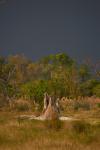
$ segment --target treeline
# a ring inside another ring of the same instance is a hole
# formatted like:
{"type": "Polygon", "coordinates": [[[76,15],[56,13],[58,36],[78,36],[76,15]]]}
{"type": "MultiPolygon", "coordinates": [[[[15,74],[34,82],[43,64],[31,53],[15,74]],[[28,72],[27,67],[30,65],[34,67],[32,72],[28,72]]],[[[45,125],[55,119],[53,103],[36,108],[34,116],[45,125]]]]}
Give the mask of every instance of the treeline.
{"type": "Polygon", "coordinates": [[[67,55],[67,54],[63,53],[59,53],[55,55],[50,55],[42,58],[38,61],[34,62],[26,58],[25,56],[21,55],[10,56],[5,58],[4,57],[0,57],[0,100],[3,100],[3,102],[8,103],[9,100],[17,99],[22,98],[29,100],[34,100],[38,103],[42,103],[43,97],[43,92],[47,92],[56,96],[57,97],[61,97],[65,96],[69,98],[75,99],[79,96],[91,96],[95,95],[96,97],[100,97],[100,88],[99,71],[94,71],[94,69],[86,63],[80,65],[67,55]]]}

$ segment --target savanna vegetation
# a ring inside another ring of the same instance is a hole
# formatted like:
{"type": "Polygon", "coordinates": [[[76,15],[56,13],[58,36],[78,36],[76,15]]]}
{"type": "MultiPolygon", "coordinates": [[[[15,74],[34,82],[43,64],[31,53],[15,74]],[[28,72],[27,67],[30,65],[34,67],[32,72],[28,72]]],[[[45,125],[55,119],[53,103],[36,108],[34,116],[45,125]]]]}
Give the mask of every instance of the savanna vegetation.
{"type": "Polygon", "coordinates": [[[100,144],[100,72],[99,63],[93,64],[87,61],[81,64],[78,63],[74,60],[64,53],[59,53],[54,55],[53,54],[42,58],[35,62],[27,58],[23,55],[19,55],[4,57],[0,57],[0,150],[18,150],[22,149],[27,150],[45,150],[49,149],[56,150],[83,150],[84,148],[87,150],[99,150],[100,144]],[[43,105],[43,96],[44,92],[47,92],[51,95],[53,95],[61,100],[59,102],[61,111],[61,115],[67,116],[71,116],[77,120],[72,121],[62,122],[57,120],[49,121],[24,120],[22,120],[18,117],[21,114],[34,114],[37,116],[41,114],[43,105]]]}
{"type": "Polygon", "coordinates": [[[44,92],[46,91],[51,94],[55,95],[57,97],[65,97],[73,99],[77,99],[79,96],[82,97],[91,96],[100,97],[100,74],[99,69],[96,64],[94,67],[90,64],[85,62],[84,64],[78,64],[71,58],[66,54],[64,53],[58,53],[60,54],[46,56],[35,62],[32,61],[26,58],[25,56],[21,55],[10,56],[6,58],[2,57],[0,57],[0,107],[2,107],[2,105],[8,104],[8,103],[17,99],[22,98],[25,100],[31,100],[31,102],[35,102],[39,104],[40,105],[42,105],[43,95],[44,92]]]}

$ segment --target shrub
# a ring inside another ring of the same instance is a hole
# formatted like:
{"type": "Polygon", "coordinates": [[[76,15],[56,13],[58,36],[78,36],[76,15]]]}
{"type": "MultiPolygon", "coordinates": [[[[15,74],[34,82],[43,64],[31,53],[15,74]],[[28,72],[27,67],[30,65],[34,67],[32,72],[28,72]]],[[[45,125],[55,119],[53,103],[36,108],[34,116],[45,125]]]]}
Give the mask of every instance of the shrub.
{"type": "Polygon", "coordinates": [[[21,90],[22,96],[27,99],[32,99],[30,100],[35,99],[35,101],[41,105],[42,105],[43,101],[42,102],[43,98],[43,95],[45,91],[46,93],[47,87],[47,82],[43,80],[39,80],[32,82],[33,81],[24,84],[23,86],[22,84],[21,90]]]}
{"type": "Polygon", "coordinates": [[[100,96],[100,91],[99,93],[100,89],[100,85],[98,81],[97,80],[91,79],[92,80],[88,80],[80,84],[80,88],[82,96],[92,96],[93,95],[100,96]]]}
{"type": "Polygon", "coordinates": [[[96,85],[93,89],[93,94],[94,94],[98,97],[100,97],[100,84],[96,85]]]}
{"type": "Polygon", "coordinates": [[[18,111],[29,111],[31,108],[31,106],[29,102],[27,101],[21,100],[19,100],[15,102],[13,110],[14,109],[18,111]]]}
{"type": "Polygon", "coordinates": [[[74,110],[79,110],[80,108],[84,110],[90,110],[90,104],[85,102],[84,103],[78,102],[77,101],[74,105],[74,110]]]}

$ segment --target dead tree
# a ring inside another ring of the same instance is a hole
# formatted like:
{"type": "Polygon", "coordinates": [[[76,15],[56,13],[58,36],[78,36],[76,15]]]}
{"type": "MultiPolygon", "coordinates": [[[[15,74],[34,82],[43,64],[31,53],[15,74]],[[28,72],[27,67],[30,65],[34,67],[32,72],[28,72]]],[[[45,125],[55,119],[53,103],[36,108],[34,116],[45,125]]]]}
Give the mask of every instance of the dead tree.
{"type": "Polygon", "coordinates": [[[55,100],[54,96],[49,96],[47,94],[45,95],[46,97],[44,97],[44,102],[45,102],[47,103],[44,103],[44,107],[45,106],[43,110],[44,110],[44,114],[43,115],[45,119],[50,120],[55,119],[59,119],[59,112],[58,108],[56,104],[56,100],[55,100]],[[45,98],[46,98],[46,99],[45,100],[45,98]],[[47,101],[47,100],[48,100],[49,101],[47,101]],[[48,97],[47,97],[47,96],[48,96],[48,97]]]}
{"type": "Polygon", "coordinates": [[[49,98],[50,98],[47,92],[45,92],[44,95],[44,102],[43,113],[45,112],[49,104],[49,98]]]}

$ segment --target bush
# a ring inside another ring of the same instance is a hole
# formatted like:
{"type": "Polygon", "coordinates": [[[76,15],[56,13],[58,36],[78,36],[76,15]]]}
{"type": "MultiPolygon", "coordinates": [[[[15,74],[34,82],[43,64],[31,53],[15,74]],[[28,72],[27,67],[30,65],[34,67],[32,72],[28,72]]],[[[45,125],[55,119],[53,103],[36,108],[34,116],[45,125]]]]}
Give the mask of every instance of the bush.
{"type": "Polygon", "coordinates": [[[27,101],[21,100],[19,100],[15,102],[13,110],[14,109],[18,111],[29,111],[31,108],[31,106],[29,102],[27,101]]]}
{"type": "Polygon", "coordinates": [[[79,110],[80,108],[84,110],[90,110],[90,104],[85,102],[86,103],[76,102],[74,105],[74,110],[79,110]]]}
{"type": "Polygon", "coordinates": [[[97,96],[98,97],[100,97],[100,84],[96,85],[93,89],[93,94],[97,96]]]}
{"type": "Polygon", "coordinates": [[[26,84],[22,85],[21,90],[22,96],[27,99],[32,99],[30,100],[35,99],[35,101],[41,105],[42,105],[43,101],[43,96],[45,91],[46,93],[47,87],[47,82],[43,80],[37,80],[37,81],[25,83],[26,84]]]}
{"type": "Polygon", "coordinates": [[[82,96],[92,96],[93,95],[100,96],[100,82],[99,84],[98,80],[90,79],[92,80],[88,80],[80,84],[80,88],[82,96]]]}

